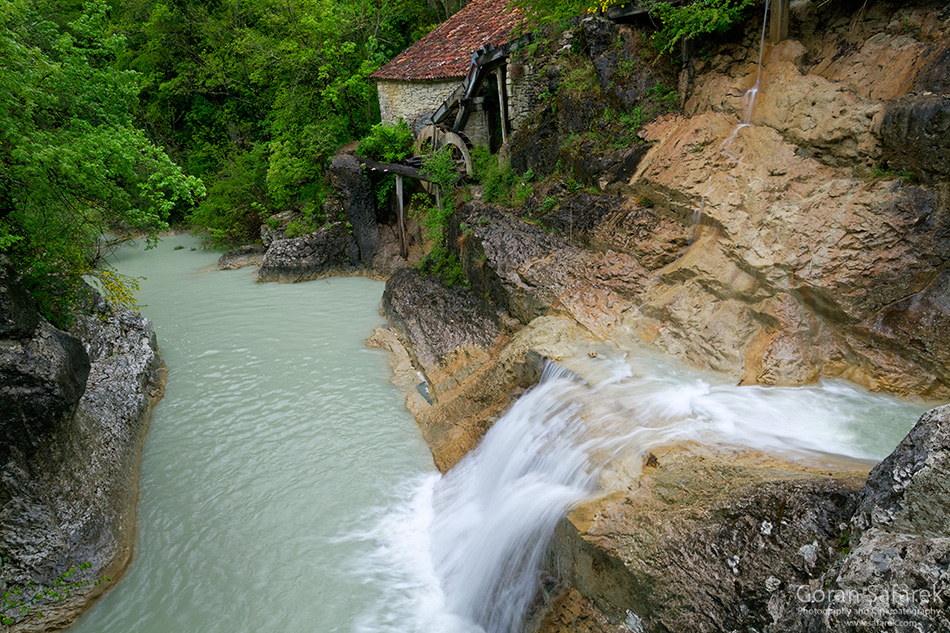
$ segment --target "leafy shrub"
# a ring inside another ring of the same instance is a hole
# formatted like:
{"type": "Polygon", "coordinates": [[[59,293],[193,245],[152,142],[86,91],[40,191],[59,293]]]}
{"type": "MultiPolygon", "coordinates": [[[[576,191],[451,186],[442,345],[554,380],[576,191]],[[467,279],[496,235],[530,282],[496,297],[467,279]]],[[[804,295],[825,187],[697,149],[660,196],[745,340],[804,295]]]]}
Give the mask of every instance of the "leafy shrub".
{"type": "Polygon", "coordinates": [[[674,6],[667,1],[655,2],[649,7],[650,15],[659,20],[663,27],[654,35],[653,44],[663,52],[672,53],[679,42],[684,39],[693,39],[701,35],[724,32],[743,19],[743,10],[753,5],[753,0],[695,0],[694,2],[681,6],[674,6]]]}
{"type": "Polygon", "coordinates": [[[482,184],[482,199],[486,202],[511,203],[512,191],[515,186],[521,182],[514,170],[508,164],[500,163],[495,155],[491,154],[487,148],[477,146],[473,152],[473,159],[476,179],[482,184]]]}
{"type": "Polygon", "coordinates": [[[357,149],[358,154],[367,159],[383,162],[392,163],[399,162],[412,155],[414,147],[413,136],[408,124],[401,119],[395,124],[383,122],[373,126],[369,134],[359,141],[357,149]]]}
{"type": "Polygon", "coordinates": [[[444,245],[436,245],[429,254],[420,261],[418,268],[421,272],[437,275],[446,286],[451,286],[467,283],[462,266],[455,254],[449,252],[444,245]]]}

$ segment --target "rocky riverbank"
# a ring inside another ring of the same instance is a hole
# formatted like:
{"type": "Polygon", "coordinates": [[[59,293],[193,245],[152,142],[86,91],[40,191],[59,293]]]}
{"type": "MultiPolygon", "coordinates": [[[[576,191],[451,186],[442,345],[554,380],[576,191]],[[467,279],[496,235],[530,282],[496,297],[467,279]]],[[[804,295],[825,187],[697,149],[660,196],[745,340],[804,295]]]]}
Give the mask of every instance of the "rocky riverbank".
{"type": "Polygon", "coordinates": [[[131,559],[135,535],[138,476],[142,444],[152,408],[162,395],[165,371],[150,323],[136,312],[110,308],[97,294],[90,292],[84,311],[67,334],[41,319],[28,295],[18,286],[14,274],[4,264],[0,288],[0,407],[3,437],[2,474],[0,478],[0,543],[2,592],[12,594],[3,605],[5,631],[42,631],[65,627],[118,579],[131,559]]]}

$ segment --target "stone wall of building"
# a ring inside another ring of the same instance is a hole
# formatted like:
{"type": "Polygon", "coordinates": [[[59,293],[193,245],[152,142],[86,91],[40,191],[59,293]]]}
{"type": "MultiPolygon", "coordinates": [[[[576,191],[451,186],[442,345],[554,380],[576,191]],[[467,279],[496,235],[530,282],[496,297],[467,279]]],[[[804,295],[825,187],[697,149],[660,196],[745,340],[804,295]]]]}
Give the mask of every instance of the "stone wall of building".
{"type": "Polygon", "coordinates": [[[421,116],[430,114],[439,107],[460,84],[460,78],[446,81],[415,82],[388,80],[376,80],[382,121],[394,123],[400,118],[410,123],[416,134],[425,124],[418,120],[421,116]]]}
{"type": "Polygon", "coordinates": [[[509,118],[512,130],[517,130],[530,113],[534,110],[538,102],[538,96],[547,89],[546,78],[539,72],[540,66],[513,61],[508,64],[507,83],[509,118]]]}
{"type": "MultiPolygon", "coordinates": [[[[394,123],[401,118],[408,122],[416,135],[427,123],[427,116],[435,111],[464,80],[458,79],[443,81],[417,82],[379,79],[377,85],[382,121],[394,123]]],[[[513,63],[508,66],[507,81],[509,119],[512,129],[517,129],[537,104],[539,94],[547,89],[546,80],[536,72],[539,67],[518,63],[513,63]]],[[[489,145],[490,137],[488,115],[477,105],[472,112],[463,132],[475,145],[489,145]]],[[[486,79],[486,89],[496,90],[496,81],[493,74],[486,79]]]]}

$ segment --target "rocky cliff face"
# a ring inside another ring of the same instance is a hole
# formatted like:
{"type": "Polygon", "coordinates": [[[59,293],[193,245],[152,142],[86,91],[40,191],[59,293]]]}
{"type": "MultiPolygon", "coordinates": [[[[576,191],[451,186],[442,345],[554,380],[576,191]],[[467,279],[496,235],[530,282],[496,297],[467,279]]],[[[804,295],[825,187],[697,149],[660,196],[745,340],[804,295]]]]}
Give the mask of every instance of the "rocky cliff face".
{"type": "MultiPolygon", "coordinates": [[[[946,89],[950,21],[942,4],[905,8],[879,1],[850,14],[835,6],[795,5],[792,40],[766,48],[761,72],[757,69],[758,29],[751,25],[745,39],[713,48],[683,72],[685,116],[663,117],[640,134],[649,145],[627,182],[598,182],[608,195],[562,195],[554,209],[541,213],[525,205],[531,219],[587,248],[585,257],[610,261],[615,269],[576,273],[577,266],[563,265],[564,274],[592,277],[584,290],[542,278],[562,264],[561,247],[539,240],[518,263],[494,255],[500,248],[486,245],[487,264],[512,283],[516,274],[530,280],[539,309],[578,312],[579,293],[589,305],[596,292],[612,307],[582,322],[595,330],[627,327],[655,346],[699,366],[725,372],[748,384],[804,384],[823,377],[844,377],[873,389],[934,399],[950,396],[946,333],[950,331],[945,295],[950,227],[947,127],[950,99],[946,89]],[[739,125],[750,106],[747,93],[759,77],[760,85],[748,125],[739,125]]],[[[538,161],[546,155],[543,138],[535,148],[516,149],[513,158],[539,151],[538,161]]],[[[549,131],[555,147],[565,136],[556,126],[549,131]]],[[[479,241],[491,231],[468,222],[479,241]]],[[[557,122],[566,116],[560,109],[545,120],[557,122]]]]}
{"type": "Polygon", "coordinates": [[[77,317],[72,333],[61,332],[41,318],[8,269],[4,267],[0,295],[0,322],[5,325],[0,341],[0,423],[4,439],[0,496],[0,584],[3,592],[23,591],[13,602],[26,602],[36,593],[52,587],[68,572],[69,597],[59,601],[43,598],[24,616],[16,604],[6,604],[2,614],[16,622],[11,630],[46,630],[67,625],[123,572],[131,557],[135,531],[135,510],[140,452],[152,404],[161,396],[164,371],[150,323],[135,312],[109,309],[96,294],[90,295],[87,315],[77,317]]]}
{"type": "MultiPolygon", "coordinates": [[[[418,395],[409,400],[442,470],[471,449],[511,397],[535,376],[529,359],[560,358],[591,342],[631,335],[700,367],[724,372],[743,384],[800,385],[826,377],[846,378],[872,389],[929,399],[950,398],[950,307],[946,301],[950,236],[950,171],[946,170],[950,16],[944,3],[797,3],[793,6],[792,39],[766,49],[750,125],[739,125],[750,104],[743,99],[756,80],[760,21],[731,42],[715,43],[685,68],[680,81],[683,112],[647,125],[635,154],[612,156],[602,179],[583,174],[588,161],[567,136],[597,122],[597,103],[543,103],[507,148],[512,164],[550,174],[559,165],[599,192],[556,182],[513,212],[473,201],[458,207],[450,242],[458,251],[471,287],[450,301],[476,309],[493,327],[482,330],[475,318],[449,323],[440,309],[415,312],[412,300],[385,304],[396,333],[379,334],[379,343],[398,351],[425,374],[434,406],[418,395]]],[[[933,413],[866,482],[860,465],[815,469],[749,451],[730,455],[687,444],[665,446],[608,496],[577,509],[559,527],[549,566],[549,609],[538,608],[531,624],[539,631],[879,631],[886,618],[855,624],[807,610],[851,598],[813,593],[829,587],[851,590],[877,583],[944,592],[947,530],[939,501],[946,494],[945,447],[933,413]]],[[[595,46],[602,28],[588,19],[574,34],[588,53],[602,96],[612,103],[609,50],[595,46]]],[[[387,293],[439,292],[406,277],[387,293]]],[[[569,69],[551,67],[548,80],[555,91],[569,69]]],[[[939,618],[921,621],[935,631],[947,625],[939,618]]],[[[912,630],[906,618],[896,630],[912,630]]]]}

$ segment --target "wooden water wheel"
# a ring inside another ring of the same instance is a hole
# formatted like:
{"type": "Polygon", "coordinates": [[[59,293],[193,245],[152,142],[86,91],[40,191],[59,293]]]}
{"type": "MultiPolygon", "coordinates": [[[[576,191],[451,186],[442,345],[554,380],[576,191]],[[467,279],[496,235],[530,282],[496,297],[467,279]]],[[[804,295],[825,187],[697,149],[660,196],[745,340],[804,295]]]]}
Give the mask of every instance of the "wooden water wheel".
{"type": "MultiPolygon", "coordinates": [[[[422,129],[416,139],[415,146],[415,153],[420,156],[425,156],[447,145],[451,147],[452,157],[456,165],[457,170],[460,176],[471,176],[474,172],[471,151],[473,146],[471,142],[464,134],[453,132],[438,125],[429,125],[422,129]]],[[[434,194],[435,185],[427,181],[423,181],[423,185],[428,192],[434,194]]]]}

